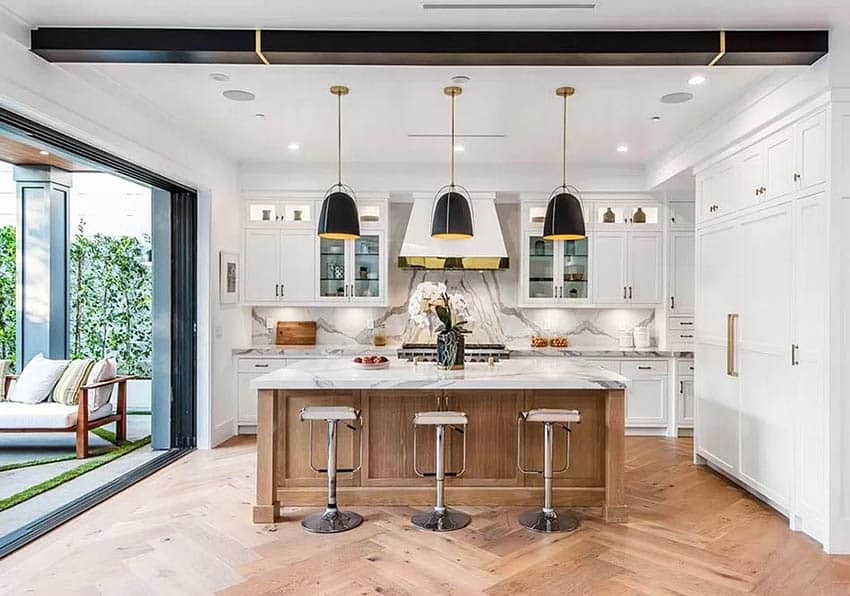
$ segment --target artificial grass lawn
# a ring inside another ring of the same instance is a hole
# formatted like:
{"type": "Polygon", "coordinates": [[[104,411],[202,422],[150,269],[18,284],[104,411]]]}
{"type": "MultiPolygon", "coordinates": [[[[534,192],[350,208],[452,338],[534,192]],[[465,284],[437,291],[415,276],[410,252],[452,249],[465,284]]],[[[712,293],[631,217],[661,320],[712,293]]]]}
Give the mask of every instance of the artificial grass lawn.
{"type": "MultiPolygon", "coordinates": [[[[108,447],[99,448],[91,451],[91,457],[78,466],[3,499],[0,499],[0,511],[3,511],[76,478],[88,472],[117,459],[149,443],[151,439],[150,435],[135,441],[124,441],[120,443],[116,440],[115,433],[104,428],[97,428],[90,431],[117,446],[113,450],[108,447]]],[[[69,455],[22,462],[0,466],[0,472],[34,466],[77,459],[75,455],[69,455]]]]}

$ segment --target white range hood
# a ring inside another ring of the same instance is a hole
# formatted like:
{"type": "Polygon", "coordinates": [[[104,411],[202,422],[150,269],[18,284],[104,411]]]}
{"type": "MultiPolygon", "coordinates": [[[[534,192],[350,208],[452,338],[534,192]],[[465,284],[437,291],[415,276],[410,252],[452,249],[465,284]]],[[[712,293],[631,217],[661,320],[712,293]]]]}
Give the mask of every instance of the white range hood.
{"type": "Polygon", "coordinates": [[[434,198],[415,198],[413,204],[398,259],[398,266],[403,269],[444,270],[491,270],[508,269],[509,261],[496,209],[494,198],[473,198],[471,202],[473,211],[473,239],[436,239],[431,237],[431,217],[434,198]]]}

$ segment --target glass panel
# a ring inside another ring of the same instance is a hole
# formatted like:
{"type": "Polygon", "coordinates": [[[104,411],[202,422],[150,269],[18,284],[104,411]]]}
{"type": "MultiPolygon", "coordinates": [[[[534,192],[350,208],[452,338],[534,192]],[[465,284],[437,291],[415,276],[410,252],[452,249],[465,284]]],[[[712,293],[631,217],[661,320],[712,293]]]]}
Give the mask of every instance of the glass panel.
{"type": "Polygon", "coordinates": [[[320,281],[320,297],[340,297],[345,296],[346,257],[345,252],[345,240],[320,238],[320,265],[319,269],[320,281]]]}
{"type": "Polygon", "coordinates": [[[277,220],[277,209],[275,204],[249,204],[249,221],[254,222],[272,222],[277,220]]]}
{"type": "Polygon", "coordinates": [[[626,212],[623,207],[611,206],[601,206],[596,209],[597,214],[596,223],[601,224],[621,224],[626,223],[626,212]]]}
{"type": "Polygon", "coordinates": [[[588,276],[588,250],[587,237],[580,240],[564,241],[563,246],[564,253],[563,268],[563,298],[570,299],[580,299],[587,298],[588,276]]]}
{"type": "Polygon", "coordinates": [[[380,240],[378,236],[370,235],[364,235],[354,241],[355,250],[354,287],[355,297],[378,297],[380,293],[380,264],[381,260],[380,251],[380,240]]]}
{"type": "Polygon", "coordinates": [[[554,243],[543,239],[541,236],[529,236],[528,260],[528,283],[529,291],[528,298],[552,298],[554,294],[554,243]]]}
{"type": "Polygon", "coordinates": [[[639,206],[631,209],[629,215],[630,223],[637,225],[641,225],[645,224],[649,225],[658,224],[659,210],[657,206],[652,206],[648,207],[644,206],[639,206]]]}
{"type": "Polygon", "coordinates": [[[296,223],[301,222],[310,222],[312,210],[310,204],[288,204],[284,206],[284,221],[296,223]]]}

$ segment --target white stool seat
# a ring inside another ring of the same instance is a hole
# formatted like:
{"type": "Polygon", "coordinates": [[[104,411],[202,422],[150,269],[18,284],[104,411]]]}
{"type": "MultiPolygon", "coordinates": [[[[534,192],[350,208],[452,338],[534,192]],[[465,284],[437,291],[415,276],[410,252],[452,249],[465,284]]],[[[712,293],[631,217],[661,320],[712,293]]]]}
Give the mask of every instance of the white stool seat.
{"type": "Polygon", "coordinates": [[[312,406],[302,408],[300,412],[300,420],[356,420],[359,416],[359,411],[352,407],[344,406],[312,406]]]}
{"type": "Polygon", "coordinates": [[[565,409],[549,409],[544,408],[540,409],[534,409],[521,413],[526,422],[553,423],[579,423],[581,418],[579,410],[565,409]]]}
{"type": "Polygon", "coordinates": [[[448,411],[433,411],[431,412],[420,412],[415,414],[414,419],[414,424],[419,425],[464,425],[468,423],[468,418],[466,412],[448,411]]]}

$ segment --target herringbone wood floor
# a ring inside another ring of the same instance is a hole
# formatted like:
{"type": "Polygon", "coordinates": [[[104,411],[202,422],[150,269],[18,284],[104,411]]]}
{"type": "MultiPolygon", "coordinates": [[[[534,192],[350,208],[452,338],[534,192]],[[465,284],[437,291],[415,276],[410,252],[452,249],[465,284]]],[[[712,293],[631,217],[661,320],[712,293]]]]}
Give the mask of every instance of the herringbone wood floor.
{"type": "MultiPolygon", "coordinates": [[[[229,595],[292,594],[703,594],[850,594],[850,557],[827,557],[814,541],[788,530],[786,520],[716,475],[692,465],[690,439],[627,438],[627,496],[632,518],[628,525],[606,525],[585,512],[581,529],[568,536],[535,536],[516,525],[516,508],[464,508],[473,515],[473,524],[464,531],[435,535],[411,529],[407,521],[410,510],[399,508],[357,508],[368,520],[357,530],[334,536],[305,535],[296,521],[265,527],[250,524],[254,482],[253,440],[239,439],[218,450],[194,453],[0,562],[0,594],[178,594],[182,596],[218,592],[229,595]]],[[[303,510],[289,512],[299,520],[303,510]]]]}

